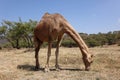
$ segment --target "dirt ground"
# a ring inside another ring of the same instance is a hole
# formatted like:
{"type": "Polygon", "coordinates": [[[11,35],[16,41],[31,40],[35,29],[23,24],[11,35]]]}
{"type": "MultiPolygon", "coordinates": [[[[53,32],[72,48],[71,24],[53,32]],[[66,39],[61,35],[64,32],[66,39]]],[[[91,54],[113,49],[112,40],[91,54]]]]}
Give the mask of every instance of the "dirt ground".
{"type": "Polygon", "coordinates": [[[46,62],[47,48],[44,48],[40,50],[39,55],[39,59],[41,68],[39,71],[35,71],[34,69],[35,61],[34,54],[34,50],[32,49],[18,49],[20,50],[14,49],[6,49],[0,50],[0,80],[120,80],[120,46],[105,46],[107,47],[102,47],[90,48],[90,51],[95,55],[93,64],[91,66],[91,70],[89,71],[84,71],[84,67],[80,50],[78,49],[80,48],[64,48],[62,47],[60,48],[59,63],[62,70],[58,71],[56,71],[54,66],[55,64],[55,48],[52,49],[52,52],[50,60],[50,72],[45,73],[44,71],[44,67],[46,62]]]}

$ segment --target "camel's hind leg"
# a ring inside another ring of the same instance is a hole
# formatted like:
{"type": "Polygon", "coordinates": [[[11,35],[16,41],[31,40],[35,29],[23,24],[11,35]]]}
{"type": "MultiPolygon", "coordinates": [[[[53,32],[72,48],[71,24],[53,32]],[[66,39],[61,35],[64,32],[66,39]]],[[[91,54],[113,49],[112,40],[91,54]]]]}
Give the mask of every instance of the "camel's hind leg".
{"type": "Polygon", "coordinates": [[[35,55],[36,63],[35,70],[38,70],[40,66],[39,65],[39,61],[38,54],[40,49],[40,45],[41,46],[43,42],[39,40],[36,38],[34,38],[35,46],[35,55]]]}

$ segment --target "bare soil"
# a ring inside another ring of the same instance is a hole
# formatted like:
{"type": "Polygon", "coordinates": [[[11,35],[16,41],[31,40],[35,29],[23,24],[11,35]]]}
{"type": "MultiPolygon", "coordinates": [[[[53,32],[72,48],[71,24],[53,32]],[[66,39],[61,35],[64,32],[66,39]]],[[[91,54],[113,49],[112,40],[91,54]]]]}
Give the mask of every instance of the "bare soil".
{"type": "Polygon", "coordinates": [[[55,64],[55,48],[52,49],[52,53],[50,59],[50,72],[45,73],[44,71],[44,67],[46,62],[47,50],[47,48],[42,48],[39,53],[39,60],[41,65],[40,65],[41,67],[39,71],[35,71],[34,68],[35,64],[34,51],[33,49],[18,49],[20,50],[14,49],[4,49],[0,50],[0,80],[120,80],[120,46],[108,46],[106,47],[102,47],[90,48],[90,51],[95,55],[93,64],[91,66],[91,70],[89,71],[84,71],[84,65],[82,59],[81,53],[79,49],[80,48],[64,48],[62,47],[60,48],[59,63],[62,70],[58,71],[56,71],[54,66],[55,64]]]}

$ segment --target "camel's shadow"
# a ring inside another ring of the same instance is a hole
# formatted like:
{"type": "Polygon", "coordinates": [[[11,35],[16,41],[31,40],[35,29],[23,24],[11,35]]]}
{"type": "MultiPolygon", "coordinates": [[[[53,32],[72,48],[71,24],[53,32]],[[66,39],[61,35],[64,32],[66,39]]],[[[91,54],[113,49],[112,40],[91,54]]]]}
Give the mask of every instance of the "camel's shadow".
{"type": "MultiPolygon", "coordinates": [[[[18,69],[29,71],[36,71],[35,66],[33,65],[26,64],[24,65],[18,65],[17,68],[18,69]]],[[[45,69],[43,68],[39,68],[39,70],[43,71],[45,69]]]]}
{"type": "MultiPolygon", "coordinates": [[[[36,71],[35,66],[33,65],[26,64],[24,65],[18,65],[17,68],[18,69],[29,71],[36,71]]],[[[83,71],[83,69],[73,68],[67,68],[69,67],[65,68],[67,67],[64,67],[60,68],[60,72],[62,70],[75,71],[83,71]]],[[[39,68],[37,71],[43,71],[44,73],[44,68],[39,68]]],[[[54,68],[50,68],[50,71],[56,71],[56,69],[54,68]]]]}

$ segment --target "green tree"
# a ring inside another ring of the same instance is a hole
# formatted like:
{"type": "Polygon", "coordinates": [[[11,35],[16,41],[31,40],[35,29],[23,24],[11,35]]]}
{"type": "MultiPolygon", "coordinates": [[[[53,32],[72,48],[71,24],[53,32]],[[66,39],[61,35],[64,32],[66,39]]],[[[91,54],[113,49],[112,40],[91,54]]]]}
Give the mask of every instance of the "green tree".
{"type": "Polygon", "coordinates": [[[111,32],[109,32],[106,34],[107,42],[108,40],[108,45],[111,45],[116,43],[116,35],[111,32]]]}
{"type": "Polygon", "coordinates": [[[0,29],[0,36],[5,36],[6,32],[6,28],[7,30],[6,26],[1,26],[0,29]]]}
{"type": "Polygon", "coordinates": [[[96,40],[99,41],[100,45],[101,46],[105,45],[107,43],[106,34],[104,33],[98,33],[97,36],[98,39],[96,40]]]}
{"type": "Polygon", "coordinates": [[[22,22],[22,21],[19,17],[19,21],[18,22],[4,21],[3,20],[2,27],[0,29],[0,35],[4,35],[5,38],[11,43],[12,47],[19,49],[19,48],[24,46],[25,47],[33,47],[33,40],[32,42],[33,34],[33,29],[35,26],[37,22],[37,21],[30,20],[27,22],[22,22]]]}
{"type": "Polygon", "coordinates": [[[33,40],[32,42],[33,34],[33,30],[35,26],[37,23],[37,21],[34,21],[30,19],[29,22],[25,22],[24,24],[24,28],[25,32],[24,30],[24,36],[23,34],[24,39],[27,44],[27,47],[33,47],[33,40]]]}

